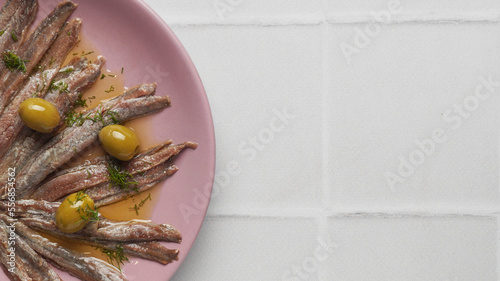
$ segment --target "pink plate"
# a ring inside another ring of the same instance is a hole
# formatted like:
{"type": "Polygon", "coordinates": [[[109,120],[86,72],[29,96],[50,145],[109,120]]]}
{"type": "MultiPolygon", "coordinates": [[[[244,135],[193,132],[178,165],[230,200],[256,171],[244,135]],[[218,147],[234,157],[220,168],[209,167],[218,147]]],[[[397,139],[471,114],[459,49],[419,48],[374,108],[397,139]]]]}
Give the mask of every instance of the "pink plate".
{"type": "MultiPolygon", "coordinates": [[[[150,134],[152,138],[160,140],[172,139],[176,143],[190,140],[198,143],[199,147],[195,150],[186,149],[175,161],[180,170],[162,183],[160,203],[156,205],[152,218],[154,222],[172,224],[182,232],[183,240],[181,244],[167,243],[163,245],[169,248],[178,248],[180,252],[179,261],[164,265],[140,259],[132,258],[123,267],[123,271],[129,280],[169,280],[186,257],[200,229],[206,213],[212,188],[215,165],[215,144],[213,123],[207,97],[196,69],[182,45],[167,25],[146,4],[139,0],[73,0],[79,5],[73,16],[83,20],[82,31],[85,37],[107,58],[107,69],[118,70],[124,67],[124,84],[129,87],[143,82],[158,82],[157,95],[169,95],[173,105],[152,118],[154,131],[150,134]]],[[[37,22],[50,12],[59,1],[55,0],[39,0],[40,6],[37,22]]],[[[57,271],[64,280],[78,280],[65,272],[57,271]]],[[[0,280],[6,279],[4,273],[0,271],[0,280]]],[[[0,0],[2,7],[6,0],[0,0]]]]}

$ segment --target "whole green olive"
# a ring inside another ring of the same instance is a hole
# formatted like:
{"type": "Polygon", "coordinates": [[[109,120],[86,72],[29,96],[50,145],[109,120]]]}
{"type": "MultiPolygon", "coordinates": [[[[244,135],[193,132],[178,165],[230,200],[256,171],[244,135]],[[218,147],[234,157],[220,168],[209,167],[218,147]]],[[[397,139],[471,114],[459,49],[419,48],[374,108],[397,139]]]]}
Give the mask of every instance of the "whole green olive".
{"type": "Polygon", "coordinates": [[[56,211],[55,218],[56,224],[61,231],[65,233],[74,233],[82,229],[90,220],[93,217],[97,214],[95,209],[93,200],[86,194],[81,191],[80,192],[74,193],[68,196],[60,205],[56,211]]]}
{"type": "Polygon", "coordinates": [[[115,157],[120,160],[125,161],[132,159],[137,152],[139,144],[136,134],[130,129],[124,126],[120,125],[108,125],[102,129],[99,133],[99,139],[104,149],[111,155],[115,157]]]}
{"type": "Polygon", "coordinates": [[[30,128],[43,133],[49,133],[59,124],[60,120],[60,116],[58,111],[53,104],[43,99],[39,98],[29,98],[22,102],[19,108],[18,112],[23,123],[30,128]]]}

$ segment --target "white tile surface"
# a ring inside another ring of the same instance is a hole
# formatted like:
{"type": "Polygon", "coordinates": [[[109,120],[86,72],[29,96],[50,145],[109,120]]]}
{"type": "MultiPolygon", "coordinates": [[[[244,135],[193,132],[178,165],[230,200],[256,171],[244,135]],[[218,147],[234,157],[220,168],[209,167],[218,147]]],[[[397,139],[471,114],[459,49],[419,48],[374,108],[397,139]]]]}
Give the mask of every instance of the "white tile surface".
{"type": "Polygon", "coordinates": [[[449,109],[453,112],[455,104],[469,103],[481,77],[500,82],[500,1],[490,0],[469,1],[347,0],[284,1],[206,0],[168,1],[146,0],[173,29],[195,63],[206,88],[214,119],[217,142],[217,177],[208,217],[190,254],[173,280],[366,280],[441,281],[498,280],[500,269],[498,245],[499,187],[499,161],[500,142],[498,134],[500,91],[497,87],[461,124],[443,119],[449,109]],[[414,141],[431,138],[436,128],[442,128],[447,139],[430,152],[412,174],[391,188],[384,175],[388,172],[398,173],[399,155],[408,158],[418,147],[414,141]],[[271,127],[270,122],[283,107],[295,116],[282,130],[273,131],[273,138],[261,148],[252,150],[244,143],[253,137],[265,137],[271,127]],[[338,246],[320,261],[315,254],[319,238],[329,239],[338,246]],[[373,13],[381,14],[397,6],[390,19],[380,26],[373,13]],[[359,49],[348,61],[341,49],[342,42],[359,49]]]}
{"type": "Polygon", "coordinates": [[[317,98],[321,95],[321,30],[314,26],[255,27],[218,26],[214,27],[174,27],[175,32],[186,46],[196,65],[206,65],[198,69],[209,96],[216,128],[217,150],[225,153],[217,153],[218,170],[215,187],[217,193],[213,200],[212,209],[221,209],[295,206],[312,207],[321,202],[321,172],[314,163],[322,155],[321,138],[321,127],[313,125],[321,123],[321,100],[317,98]],[[193,48],[202,40],[205,48],[193,48]],[[271,47],[269,41],[275,42],[271,47]]]}
{"type": "MultiPolygon", "coordinates": [[[[172,280],[280,280],[281,276],[296,266],[300,266],[304,259],[314,254],[314,249],[319,245],[316,240],[317,230],[315,221],[310,219],[247,218],[241,217],[236,218],[227,217],[218,219],[211,218],[207,219],[188,260],[181,267],[172,280]]],[[[316,280],[311,274],[311,280],[316,280]]]]}
{"type": "Polygon", "coordinates": [[[270,19],[278,17],[284,18],[292,16],[299,16],[303,18],[319,17],[321,12],[322,4],[321,0],[309,0],[311,1],[297,0],[293,1],[279,0],[272,1],[260,0],[247,1],[243,0],[174,0],[172,1],[147,1],[158,12],[169,16],[164,18],[169,23],[196,24],[207,22],[220,22],[220,23],[236,21],[240,23],[242,19],[246,21],[261,21],[255,19],[270,19]]]}
{"type": "Polygon", "coordinates": [[[351,217],[329,219],[329,227],[331,238],[343,247],[338,247],[326,266],[328,277],[324,280],[361,281],[382,281],[417,280],[440,281],[461,281],[476,280],[493,281],[498,280],[496,271],[497,263],[496,255],[497,239],[497,224],[495,218],[464,217],[428,217],[398,218],[351,217]]]}
{"type": "Polygon", "coordinates": [[[500,51],[500,29],[498,24],[482,24],[404,24],[384,26],[379,36],[373,38],[367,46],[347,60],[341,49],[343,43],[353,44],[357,31],[364,28],[364,24],[344,25],[333,25],[329,27],[329,96],[328,129],[330,136],[330,166],[332,201],[337,204],[417,204],[440,203],[498,204],[498,110],[500,102],[500,83],[495,86],[491,95],[483,100],[475,99],[475,88],[481,84],[481,77],[487,80],[500,81],[500,51]],[[455,110],[454,105],[473,105],[474,100],[479,103],[462,117],[455,110]],[[421,143],[430,143],[435,130],[443,131],[442,143],[417,145],[417,140],[421,143]],[[397,171],[402,164],[407,167],[401,172],[397,171]]]}

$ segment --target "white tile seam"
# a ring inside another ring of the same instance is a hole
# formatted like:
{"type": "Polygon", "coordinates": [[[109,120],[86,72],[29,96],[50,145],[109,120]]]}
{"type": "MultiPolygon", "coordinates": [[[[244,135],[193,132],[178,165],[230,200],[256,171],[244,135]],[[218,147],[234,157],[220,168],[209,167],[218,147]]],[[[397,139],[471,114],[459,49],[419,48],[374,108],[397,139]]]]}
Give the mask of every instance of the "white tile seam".
{"type": "MultiPolygon", "coordinates": [[[[322,15],[321,32],[321,42],[322,60],[321,64],[322,70],[322,99],[321,114],[322,158],[322,202],[323,210],[320,215],[318,230],[319,228],[318,239],[331,239],[331,235],[328,230],[328,218],[326,212],[329,208],[331,195],[330,194],[330,177],[328,169],[329,151],[328,147],[329,143],[328,116],[327,112],[328,108],[329,77],[328,64],[330,56],[329,55],[329,46],[328,25],[326,19],[326,14],[322,15]]],[[[327,280],[328,275],[327,264],[321,262],[317,275],[318,280],[327,280]]],[[[327,5],[327,0],[322,0],[323,11],[326,11],[327,5]]]]}
{"type": "Polygon", "coordinates": [[[496,254],[497,260],[497,265],[496,270],[497,280],[500,280],[500,215],[498,216],[497,217],[496,223],[497,229],[497,239],[496,243],[497,247],[496,251],[497,255],[496,254]]]}
{"type": "Polygon", "coordinates": [[[377,208],[370,209],[366,208],[362,209],[346,208],[343,210],[339,209],[335,210],[323,210],[316,208],[286,209],[258,209],[254,210],[246,208],[229,210],[223,213],[213,213],[206,216],[212,218],[244,217],[253,218],[281,218],[285,219],[290,218],[304,218],[315,219],[319,217],[330,218],[357,217],[447,217],[486,217],[497,218],[500,214],[499,208],[463,208],[459,209],[455,208],[444,209],[428,208],[416,208],[412,209],[400,207],[401,208],[377,208]]]}
{"type": "MultiPolygon", "coordinates": [[[[173,16],[166,18],[166,23],[173,26],[262,26],[313,25],[321,25],[325,22],[331,24],[359,24],[377,22],[370,12],[357,14],[351,13],[345,13],[331,14],[325,17],[314,14],[303,16],[294,15],[278,17],[274,16],[265,17],[253,16],[245,17],[220,19],[211,17],[194,17],[189,15],[183,16],[173,16]]],[[[492,12],[490,13],[426,13],[402,14],[387,22],[382,22],[383,24],[420,23],[428,23],[432,24],[447,23],[465,24],[470,23],[500,23],[500,12],[492,12]]]]}

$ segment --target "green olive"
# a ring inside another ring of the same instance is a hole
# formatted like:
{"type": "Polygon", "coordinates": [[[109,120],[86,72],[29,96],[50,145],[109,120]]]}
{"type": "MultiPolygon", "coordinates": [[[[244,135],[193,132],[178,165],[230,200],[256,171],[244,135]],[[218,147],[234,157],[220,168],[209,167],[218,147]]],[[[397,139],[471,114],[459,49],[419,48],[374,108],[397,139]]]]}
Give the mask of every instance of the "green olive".
{"type": "Polygon", "coordinates": [[[60,120],[60,116],[58,111],[53,104],[43,99],[39,98],[29,98],[22,102],[19,108],[18,112],[23,123],[30,128],[43,133],[49,133],[59,124],[60,120]]]}
{"type": "Polygon", "coordinates": [[[136,134],[130,129],[124,126],[120,125],[108,125],[102,129],[99,133],[99,139],[104,149],[111,155],[115,157],[120,160],[125,161],[132,159],[137,152],[139,144],[136,134]]]}
{"type": "Polygon", "coordinates": [[[56,224],[61,231],[65,233],[74,233],[82,229],[90,220],[94,215],[96,213],[93,200],[86,194],[81,191],[80,192],[74,193],[70,195],[61,203],[56,212],[55,216],[56,224]]]}

